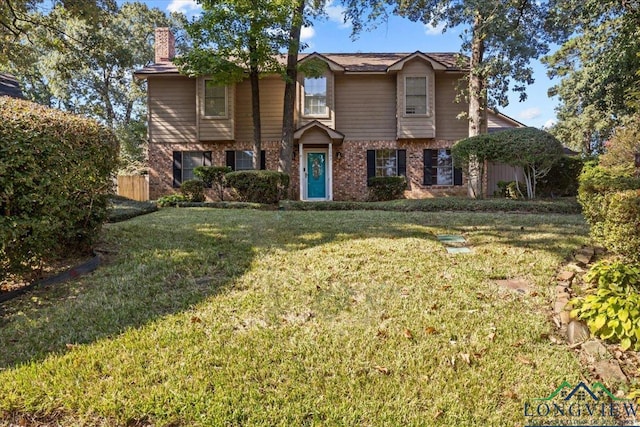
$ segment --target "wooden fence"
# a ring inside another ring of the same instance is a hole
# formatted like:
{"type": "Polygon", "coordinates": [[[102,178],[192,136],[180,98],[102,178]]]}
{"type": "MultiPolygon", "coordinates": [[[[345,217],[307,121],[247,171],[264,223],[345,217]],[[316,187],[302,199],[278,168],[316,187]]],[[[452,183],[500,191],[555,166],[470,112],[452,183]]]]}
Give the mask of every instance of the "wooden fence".
{"type": "Polygon", "coordinates": [[[117,194],[133,200],[142,201],[149,201],[149,193],[148,176],[138,175],[133,175],[131,176],[117,176],[117,194]]]}

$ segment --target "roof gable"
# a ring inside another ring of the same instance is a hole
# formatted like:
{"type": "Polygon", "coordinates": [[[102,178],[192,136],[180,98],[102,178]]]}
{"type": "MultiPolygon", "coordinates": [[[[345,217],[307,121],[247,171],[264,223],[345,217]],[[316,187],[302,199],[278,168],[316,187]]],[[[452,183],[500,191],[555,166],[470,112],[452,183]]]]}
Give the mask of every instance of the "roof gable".
{"type": "Polygon", "coordinates": [[[294,139],[298,140],[302,137],[304,133],[311,129],[318,129],[326,133],[332,140],[341,142],[344,139],[345,135],[325,125],[317,120],[308,123],[296,130],[294,134],[294,139]]]}
{"type": "Polygon", "coordinates": [[[431,58],[430,56],[419,51],[417,51],[409,55],[396,62],[388,67],[388,71],[400,71],[404,66],[407,62],[416,59],[420,59],[431,64],[434,70],[446,70],[447,66],[440,62],[431,58]]]}
{"type": "Polygon", "coordinates": [[[6,73],[0,73],[0,96],[11,96],[9,97],[24,99],[24,96],[17,80],[14,76],[6,73]]]}

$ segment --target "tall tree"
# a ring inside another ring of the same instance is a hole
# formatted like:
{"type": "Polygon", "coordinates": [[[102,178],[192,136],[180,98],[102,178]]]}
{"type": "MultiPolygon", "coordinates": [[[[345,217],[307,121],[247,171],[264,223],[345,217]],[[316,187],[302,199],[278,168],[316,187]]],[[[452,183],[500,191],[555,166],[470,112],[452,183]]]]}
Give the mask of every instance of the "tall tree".
{"type": "Polygon", "coordinates": [[[116,131],[121,144],[123,159],[140,164],[144,157],[144,146],[146,142],[146,88],[144,83],[133,79],[132,70],[150,64],[154,58],[153,37],[155,26],[179,25],[180,16],[169,19],[160,9],[152,9],[142,3],[126,3],[120,8],[97,11],[90,21],[60,5],[56,5],[45,17],[33,12],[28,19],[37,22],[46,20],[48,26],[33,27],[16,41],[22,46],[26,46],[21,57],[14,57],[5,67],[19,78],[26,94],[30,99],[49,106],[96,118],[116,131]]]}
{"type": "MultiPolygon", "coordinates": [[[[444,23],[446,29],[462,26],[462,53],[467,54],[469,68],[467,96],[469,103],[467,118],[469,122],[469,136],[474,136],[487,131],[486,111],[488,106],[508,106],[508,92],[512,90],[520,93],[520,100],[526,99],[526,86],[533,82],[530,60],[548,51],[545,29],[549,3],[535,0],[417,0],[413,1],[393,0],[342,0],[347,8],[347,17],[354,22],[354,31],[359,31],[367,21],[375,22],[391,13],[406,17],[411,20],[435,25],[444,23]]],[[[482,197],[482,178],[471,167],[470,194],[475,197],[482,197]]]]}
{"type": "Polygon", "coordinates": [[[247,72],[251,83],[253,131],[253,167],[259,170],[261,146],[260,96],[259,83],[260,73],[282,72],[282,66],[278,61],[277,55],[280,48],[286,45],[286,35],[282,30],[282,23],[287,20],[286,9],[282,2],[266,0],[202,0],[203,11],[200,17],[187,26],[187,30],[193,40],[194,48],[174,61],[180,68],[181,72],[192,77],[208,75],[219,84],[229,84],[241,82],[247,72]]]}
{"type": "Polygon", "coordinates": [[[292,170],[292,161],[294,137],[295,125],[295,106],[297,82],[298,70],[298,56],[301,46],[301,31],[304,21],[304,13],[306,0],[296,0],[291,15],[287,52],[287,61],[285,73],[285,84],[283,114],[282,136],[281,139],[278,170],[291,176],[292,170]]]}
{"type": "Polygon", "coordinates": [[[566,144],[587,154],[601,152],[603,144],[624,121],[638,111],[638,105],[629,101],[629,92],[635,90],[640,85],[640,39],[637,34],[640,23],[640,5],[634,1],[600,0],[556,0],[554,10],[555,27],[576,29],[557,51],[543,60],[549,68],[549,76],[561,78],[559,82],[550,89],[550,95],[558,95],[560,102],[557,112],[558,122],[552,132],[566,144]]]}

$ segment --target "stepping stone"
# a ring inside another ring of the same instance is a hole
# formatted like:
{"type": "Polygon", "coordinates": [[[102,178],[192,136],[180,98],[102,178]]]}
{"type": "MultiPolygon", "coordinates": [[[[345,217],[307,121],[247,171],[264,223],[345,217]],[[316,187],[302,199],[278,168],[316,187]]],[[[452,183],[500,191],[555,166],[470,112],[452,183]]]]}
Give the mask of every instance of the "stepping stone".
{"type": "Polygon", "coordinates": [[[441,242],[446,243],[466,243],[466,239],[462,236],[456,235],[436,235],[437,239],[441,242]]]}
{"type": "Polygon", "coordinates": [[[618,364],[613,362],[609,360],[601,360],[595,363],[595,371],[598,376],[602,379],[602,381],[608,384],[615,383],[626,383],[627,378],[623,372],[618,364]]]}
{"type": "Polygon", "coordinates": [[[451,254],[461,254],[470,253],[472,252],[471,249],[470,249],[466,247],[446,247],[447,252],[451,254]]]}
{"type": "Polygon", "coordinates": [[[526,293],[530,291],[530,286],[528,282],[524,280],[520,279],[508,279],[506,280],[497,280],[496,282],[499,286],[522,293],[526,293]]]}

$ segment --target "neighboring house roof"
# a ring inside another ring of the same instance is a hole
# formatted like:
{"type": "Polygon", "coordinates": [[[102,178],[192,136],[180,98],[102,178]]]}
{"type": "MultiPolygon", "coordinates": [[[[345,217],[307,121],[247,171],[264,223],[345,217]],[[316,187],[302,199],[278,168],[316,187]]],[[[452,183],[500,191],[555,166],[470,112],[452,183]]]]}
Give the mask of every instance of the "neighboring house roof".
{"type": "Polygon", "coordinates": [[[10,74],[4,73],[0,73],[0,96],[9,96],[15,98],[19,98],[23,99],[24,97],[19,84],[16,78],[10,74]]]}
{"type": "Polygon", "coordinates": [[[493,109],[488,109],[489,113],[493,114],[497,117],[508,122],[513,126],[509,127],[496,127],[489,129],[490,133],[496,132],[513,128],[514,127],[529,127],[521,122],[520,122],[513,118],[502,113],[498,112],[493,109]]]}
{"type": "MultiPolygon", "coordinates": [[[[464,71],[464,65],[459,61],[464,58],[458,53],[424,53],[419,51],[412,53],[319,53],[303,54],[299,55],[299,63],[311,58],[318,58],[327,61],[334,71],[357,72],[367,73],[376,72],[380,73],[393,71],[395,66],[412,59],[418,57],[431,61],[438,66],[434,68],[450,71],[464,71]]],[[[171,63],[160,63],[151,65],[136,71],[135,75],[142,78],[151,75],[170,75],[179,73],[178,68],[171,63]]],[[[286,62],[286,55],[279,58],[282,63],[286,62]]]]}

